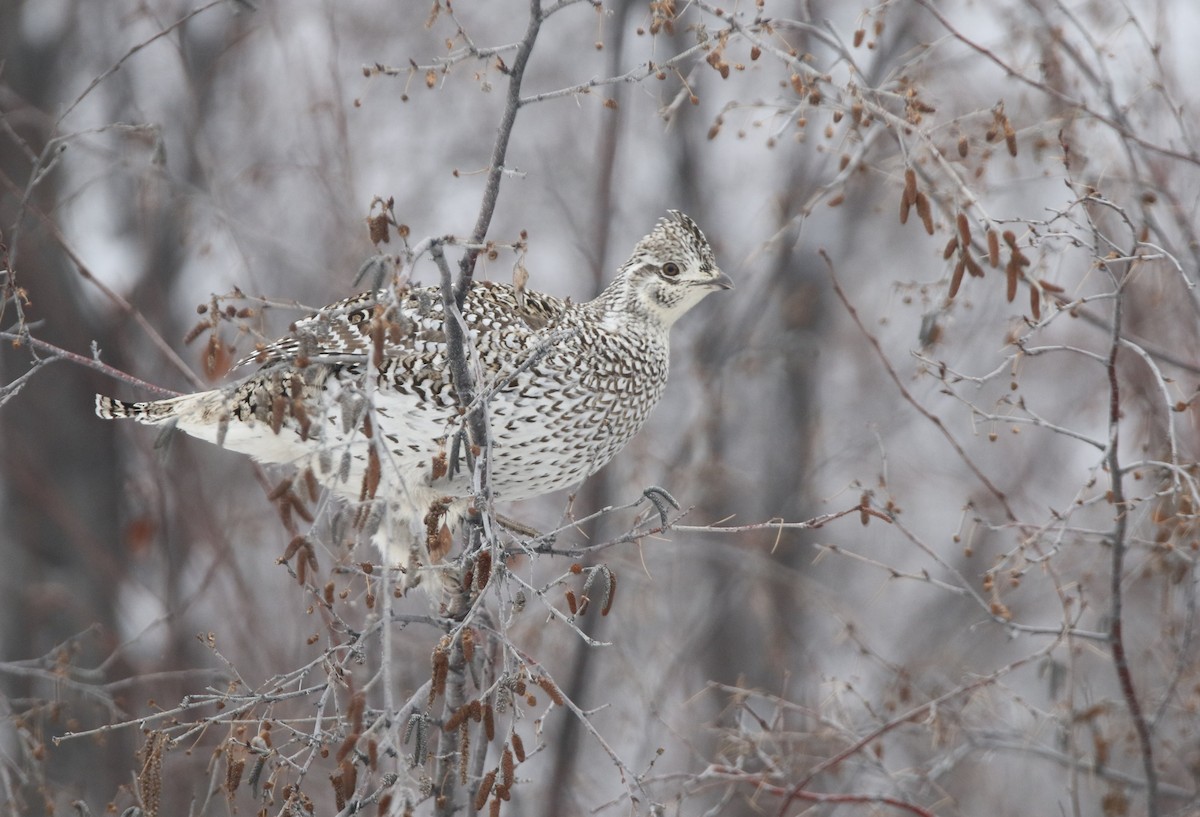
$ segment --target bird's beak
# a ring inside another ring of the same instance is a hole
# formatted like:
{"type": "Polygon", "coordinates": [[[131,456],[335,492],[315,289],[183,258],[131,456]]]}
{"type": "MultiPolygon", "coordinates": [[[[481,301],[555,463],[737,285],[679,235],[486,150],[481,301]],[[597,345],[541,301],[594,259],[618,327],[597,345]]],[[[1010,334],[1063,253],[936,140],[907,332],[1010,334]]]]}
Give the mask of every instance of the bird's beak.
{"type": "Polygon", "coordinates": [[[733,282],[729,275],[722,272],[715,278],[706,282],[706,286],[716,289],[730,290],[734,288],[733,282]]]}

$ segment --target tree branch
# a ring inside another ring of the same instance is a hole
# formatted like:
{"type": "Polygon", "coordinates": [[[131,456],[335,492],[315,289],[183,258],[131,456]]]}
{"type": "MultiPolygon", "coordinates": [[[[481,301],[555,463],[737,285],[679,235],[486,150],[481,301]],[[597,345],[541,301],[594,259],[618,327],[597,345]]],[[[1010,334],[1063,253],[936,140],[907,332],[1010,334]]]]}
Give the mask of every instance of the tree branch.
{"type": "Polygon", "coordinates": [[[1128,512],[1124,490],[1124,474],[1120,466],[1119,447],[1119,428],[1121,413],[1120,391],[1117,360],[1122,343],[1122,314],[1121,281],[1115,281],[1118,289],[1113,308],[1110,350],[1107,363],[1109,394],[1109,441],[1106,459],[1110,482],[1111,504],[1117,512],[1111,537],[1110,608],[1110,647],[1116,672],[1125,702],[1138,737],[1146,782],[1147,814],[1152,817],[1158,816],[1158,783],[1150,730],[1136,693],[1125,647],[1122,616],[1123,610],[1123,566],[1127,543],[1128,512]]]}
{"type": "MultiPolygon", "coordinates": [[[[528,27],[520,43],[512,65],[509,69],[509,85],[505,104],[491,158],[481,208],[472,234],[471,245],[479,245],[484,241],[495,209],[508,146],[517,114],[521,106],[521,84],[526,66],[544,18],[541,0],[530,0],[530,13],[528,27]]],[[[472,283],[473,275],[479,249],[473,246],[467,249],[460,263],[460,275],[455,291],[455,300],[460,308],[472,283]]]]}

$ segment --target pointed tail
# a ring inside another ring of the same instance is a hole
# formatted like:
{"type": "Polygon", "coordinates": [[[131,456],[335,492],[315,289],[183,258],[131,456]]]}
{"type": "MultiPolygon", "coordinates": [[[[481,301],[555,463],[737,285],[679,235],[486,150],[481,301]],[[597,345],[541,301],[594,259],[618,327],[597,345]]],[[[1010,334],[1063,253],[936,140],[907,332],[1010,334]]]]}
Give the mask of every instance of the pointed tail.
{"type": "Polygon", "coordinates": [[[96,394],[95,413],[102,419],[120,419],[129,418],[152,424],[164,421],[175,416],[177,412],[180,398],[170,398],[165,400],[141,402],[127,402],[96,394]]]}

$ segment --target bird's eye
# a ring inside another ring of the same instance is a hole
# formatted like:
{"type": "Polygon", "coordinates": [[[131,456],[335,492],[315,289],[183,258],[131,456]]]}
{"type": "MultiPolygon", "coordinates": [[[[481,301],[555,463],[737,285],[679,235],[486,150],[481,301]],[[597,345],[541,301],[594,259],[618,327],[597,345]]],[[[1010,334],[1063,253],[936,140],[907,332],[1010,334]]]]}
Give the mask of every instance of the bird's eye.
{"type": "Polygon", "coordinates": [[[679,265],[674,262],[668,262],[662,266],[662,274],[669,278],[676,278],[681,272],[679,265]]]}

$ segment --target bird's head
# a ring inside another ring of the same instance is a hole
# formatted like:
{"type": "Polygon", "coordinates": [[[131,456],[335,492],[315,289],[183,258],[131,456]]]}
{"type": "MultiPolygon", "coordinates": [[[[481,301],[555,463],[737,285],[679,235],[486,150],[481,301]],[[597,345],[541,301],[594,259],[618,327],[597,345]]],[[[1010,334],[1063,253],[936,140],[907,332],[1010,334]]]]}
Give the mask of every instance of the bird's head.
{"type": "Polygon", "coordinates": [[[650,318],[668,327],[712,291],[733,288],[732,280],[717,267],[712,250],[704,234],[691,218],[677,210],[671,210],[660,220],[652,231],[638,242],[630,258],[622,267],[618,279],[623,285],[626,309],[650,318]]]}

